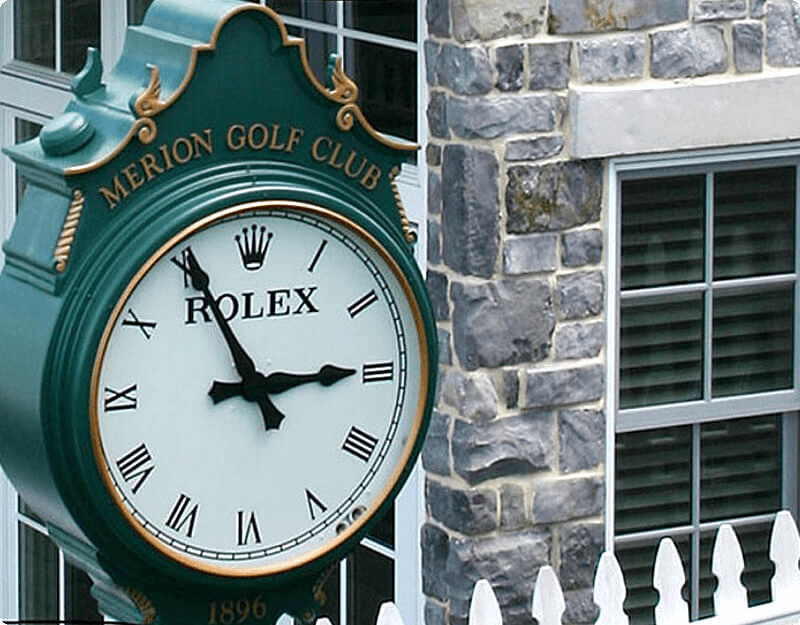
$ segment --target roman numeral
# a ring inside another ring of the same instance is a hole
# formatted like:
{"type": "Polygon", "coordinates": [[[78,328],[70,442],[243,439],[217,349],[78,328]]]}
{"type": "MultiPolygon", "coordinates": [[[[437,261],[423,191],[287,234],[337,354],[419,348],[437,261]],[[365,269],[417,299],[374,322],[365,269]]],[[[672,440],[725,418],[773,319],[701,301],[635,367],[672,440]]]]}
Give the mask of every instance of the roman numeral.
{"type": "Polygon", "coordinates": [[[237,529],[237,542],[239,546],[247,545],[251,537],[254,539],[255,543],[261,543],[261,538],[259,529],[254,512],[251,512],[249,518],[245,524],[245,513],[243,509],[236,512],[238,524],[237,529]]]}
{"type": "Polygon", "coordinates": [[[343,450],[351,454],[364,462],[368,461],[378,443],[378,439],[370,434],[352,426],[342,446],[343,450]]]}
{"type": "Polygon", "coordinates": [[[192,537],[195,526],[198,509],[198,503],[189,509],[189,507],[192,502],[191,498],[186,495],[181,493],[165,522],[166,526],[178,533],[188,522],[188,527],[186,530],[186,537],[192,537]]]}
{"type": "Polygon", "coordinates": [[[190,285],[190,274],[188,258],[192,248],[188,247],[182,251],[181,250],[180,260],[175,256],[170,258],[171,262],[182,270],[184,288],[188,288],[190,285]]]}
{"type": "Polygon", "coordinates": [[[309,272],[313,272],[324,250],[328,243],[328,240],[323,240],[320,245],[307,269],[309,272]]]}
{"type": "Polygon", "coordinates": [[[310,491],[307,488],[305,491],[309,513],[312,520],[316,520],[318,514],[322,514],[327,511],[327,507],[310,491]]]}
{"type": "Polygon", "coordinates": [[[389,381],[393,379],[393,362],[390,362],[366,364],[362,366],[362,383],[389,381]]]}
{"type": "Polygon", "coordinates": [[[155,468],[153,464],[151,456],[144,443],[143,443],[115,461],[123,479],[127,482],[135,479],[136,481],[132,488],[132,493],[136,494],[139,489],[150,474],[155,468]]]}
{"type": "Polygon", "coordinates": [[[151,333],[156,327],[156,322],[144,321],[139,320],[133,310],[129,308],[128,313],[129,318],[124,318],[121,324],[123,326],[137,327],[141,330],[147,340],[151,339],[151,333]]]}
{"type": "Polygon", "coordinates": [[[347,310],[351,318],[354,318],[372,304],[378,300],[378,297],[373,289],[366,294],[348,306],[347,310]]]}
{"type": "Polygon", "coordinates": [[[115,390],[109,387],[105,387],[104,392],[104,410],[107,412],[114,411],[131,410],[137,408],[137,385],[133,384],[128,387],[120,391],[115,390]]]}

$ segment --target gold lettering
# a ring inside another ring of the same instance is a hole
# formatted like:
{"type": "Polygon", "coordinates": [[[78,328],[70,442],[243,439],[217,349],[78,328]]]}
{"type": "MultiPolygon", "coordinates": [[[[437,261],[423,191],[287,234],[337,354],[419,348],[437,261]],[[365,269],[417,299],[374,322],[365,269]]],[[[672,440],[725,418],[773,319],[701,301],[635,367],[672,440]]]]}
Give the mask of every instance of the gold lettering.
{"type": "Polygon", "coordinates": [[[382,173],[380,168],[372,163],[363,178],[361,179],[360,184],[370,191],[375,189],[382,173]]]}
{"type": "Polygon", "coordinates": [[[161,152],[164,159],[167,170],[171,170],[174,166],[170,158],[169,152],[166,144],[159,146],[159,151],[161,152]]]}
{"type": "Polygon", "coordinates": [[[256,123],[251,126],[248,132],[248,144],[251,149],[256,150],[260,150],[266,146],[269,137],[268,130],[264,124],[260,123],[256,123]],[[263,134],[261,140],[257,142],[255,139],[255,131],[258,130],[263,134]]]}
{"type": "Polygon", "coordinates": [[[145,181],[142,178],[137,168],[136,163],[132,163],[125,167],[122,171],[131,187],[131,192],[134,191],[143,185],[145,181]]]}
{"type": "Polygon", "coordinates": [[[294,148],[298,144],[304,133],[304,130],[293,126],[290,128],[290,132],[286,149],[287,152],[292,152],[294,148]]]}
{"type": "Polygon", "coordinates": [[[312,147],[312,158],[317,161],[321,162],[327,159],[327,155],[321,155],[319,152],[319,146],[323,141],[327,143],[329,148],[332,144],[332,140],[328,137],[324,136],[320,136],[313,142],[312,147]]]}
{"type": "Polygon", "coordinates": [[[241,150],[245,144],[245,126],[238,124],[234,124],[229,127],[226,137],[226,143],[229,150],[234,151],[241,150]],[[234,142],[233,134],[238,131],[239,133],[239,139],[235,144],[234,142]]]}
{"type": "Polygon", "coordinates": [[[197,132],[192,132],[190,135],[194,143],[195,158],[201,158],[200,147],[204,148],[209,155],[213,155],[213,150],[212,133],[211,129],[204,129],[205,141],[197,132]]]}
{"type": "Polygon", "coordinates": [[[281,150],[285,148],[285,145],[281,144],[277,144],[277,140],[280,127],[278,124],[273,124],[272,127],[273,134],[272,136],[272,140],[270,144],[270,150],[281,150]]]}
{"type": "Polygon", "coordinates": [[[192,144],[189,140],[183,137],[180,137],[174,141],[172,145],[172,154],[175,160],[179,164],[184,164],[190,160],[193,156],[194,152],[192,144]],[[185,150],[185,155],[180,155],[179,146],[183,146],[185,150]]]}
{"type": "Polygon", "coordinates": [[[121,182],[118,176],[114,176],[113,181],[113,191],[110,190],[104,187],[99,187],[99,192],[107,201],[109,210],[113,210],[118,205],[120,201],[128,196],[129,192],[121,182]]]}
{"type": "Polygon", "coordinates": [[[336,162],[336,160],[342,147],[341,142],[336,142],[333,152],[328,160],[328,164],[332,167],[336,169],[341,169],[344,163],[340,162],[336,162]]]}
{"type": "Polygon", "coordinates": [[[140,158],[140,163],[145,173],[147,181],[152,180],[156,174],[162,174],[164,170],[157,164],[156,158],[153,154],[149,153],[140,158]]]}
{"type": "Polygon", "coordinates": [[[368,161],[366,157],[362,157],[361,163],[357,171],[354,172],[350,170],[352,165],[358,156],[356,150],[351,150],[350,154],[347,159],[344,165],[344,172],[348,177],[352,178],[356,178],[361,174],[365,167],[368,161]]]}

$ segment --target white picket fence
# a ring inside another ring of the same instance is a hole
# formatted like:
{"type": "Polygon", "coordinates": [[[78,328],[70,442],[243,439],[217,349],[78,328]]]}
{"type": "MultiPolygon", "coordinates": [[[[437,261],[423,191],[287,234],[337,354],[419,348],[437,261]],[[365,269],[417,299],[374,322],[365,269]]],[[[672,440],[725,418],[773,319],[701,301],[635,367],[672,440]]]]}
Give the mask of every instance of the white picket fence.
{"type": "MultiPolygon", "coordinates": [[[[771,581],[771,602],[749,607],[746,588],[741,583],[744,561],[739,541],[731,525],[722,525],[717,532],[712,558],[712,571],[719,581],[713,599],[715,615],[694,622],[700,625],[790,625],[800,621],[800,535],[789,512],[781,511],[776,516],[772,530],[769,555],[776,568],[771,581]]],[[[655,625],[683,625],[689,622],[689,607],[680,594],[686,579],[677,549],[671,539],[665,538],[660,542],[655,561],[653,579],[659,598],[655,611],[655,625]]],[[[623,609],[626,591],[623,573],[614,555],[607,552],[601,555],[595,577],[594,600],[600,611],[595,625],[629,625],[629,619],[623,609]]],[[[532,615],[540,625],[560,625],[565,606],[563,594],[555,572],[550,566],[544,566],[539,571],[532,598],[532,615]]],[[[500,608],[493,590],[487,580],[480,580],[475,585],[470,606],[469,625],[503,625],[500,608]]],[[[392,603],[381,606],[376,625],[404,625],[400,613],[392,603]]],[[[317,625],[331,625],[327,619],[320,619],[317,625]]]]}

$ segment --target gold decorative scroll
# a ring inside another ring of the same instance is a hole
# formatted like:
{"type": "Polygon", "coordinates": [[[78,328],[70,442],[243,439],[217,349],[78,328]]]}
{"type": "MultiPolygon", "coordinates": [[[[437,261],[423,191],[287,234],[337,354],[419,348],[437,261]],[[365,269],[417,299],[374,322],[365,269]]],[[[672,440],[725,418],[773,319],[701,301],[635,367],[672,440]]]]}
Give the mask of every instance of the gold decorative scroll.
{"type": "Polygon", "coordinates": [[[145,596],[142,592],[132,588],[128,588],[127,591],[128,596],[140,612],[142,616],[142,621],[143,625],[150,625],[156,620],[157,612],[150,599],[145,596]]]}
{"type": "Polygon", "coordinates": [[[73,197],[54,251],[55,268],[58,273],[63,273],[66,269],[75,235],[85,202],[85,198],[82,192],[78,188],[73,192],[73,197]]]}
{"type": "Polygon", "coordinates": [[[157,66],[148,64],[150,72],[150,81],[148,86],[136,99],[133,106],[134,112],[139,116],[134,127],[138,134],[139,140],[144,144],[148,144],[155,140],[157,133],[157,127],[152,117],[167,107],[167,103],[161,100],[161,91],[160,72],[157,66]]]}
{"type": "Polygon", "coordinates": [[[404,208],[401,196],[395,180],[400,171],[399,167],[394,167],[390,173],[389,179],[390,177],[391,186],[397,206],[401,221],[401,225],[405,240],[410,244],[414,244],[417,239],[417,235],[412,229],[404,208]]]}

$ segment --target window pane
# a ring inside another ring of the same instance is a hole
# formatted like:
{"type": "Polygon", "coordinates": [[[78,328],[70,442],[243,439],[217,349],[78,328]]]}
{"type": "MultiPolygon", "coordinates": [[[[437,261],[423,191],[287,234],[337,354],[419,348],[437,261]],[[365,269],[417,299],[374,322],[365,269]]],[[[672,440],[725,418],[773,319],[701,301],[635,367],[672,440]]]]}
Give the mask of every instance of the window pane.
{"type": "Polygon", "coordinates": [[[103,619],[98,610],[96,600],[91,596],[90,591],[92,583],[88,575],[81,570],[67,563],[65,567],[65,612],[67,620],[84,621],[95,621],[101,623],[103,619]]]}
{"type": "Polygon", "coordinates": [[[673,526],[687,525],[690,521],[692,447],[690,426],[683,426],[620,434],[616,437],[615,524],[617,535],[673,526]]]}
{"type": "Polygon", "coordinates": [[[287,29],[290,35],[298,37],[304,38],[306,43],[306,53],[312,72],[320,83],[329,88],[332,86],[328,83],[327,71],[328,63],[330,55],[336,53],[336,36],[307,29],[302,29],[289,26],[287,29]]]}
{"type": "Polygon", "coordinates": [[[394,597],[394,564],[393,560],[362,546],[358,546],[353,554],[348,557],[349,572],[348,589],[348,603],[349,625],[375,625],[379,609],[383,602],[392,601],[394,597]]]}
{"type": "Polygon", "coordinates": [[[83,67],[86,61],[87,49],[90,46],[100,49],[100,0],[61,0],[62,14],[62,71],[70,73],[78,73],[83,67]]]}
{"type": "Polygon", "coordinates": [[[58,618],[58,550],[46,536],[20,523],[19,528],[19,592],[20,618],[26,620],[52,620],[58,618]]]}
{"type": "Polygon", "coordinates": [[[776,168],[730,172],[714,175],[714,275],[715,279],[740,277],[792,272],[794,268],[795,167],[776,168]]]}
{"type": "MultiPolygon", "coordinates": [[[[340,619],[340,569],[338,563],[330,567],[326,573],[326,577],[322,586],[322,598],[320,615],[328,618],[333,625],[339,625],[340,619]]],[[[299,621],[294,621],[295,625],[299,625],[299,621]]]]}
{"type": "Polygon", "coordinates": [[[620,379],[619,400],[621,408],[694,400],[702,398],[703,343],[704,311],[702,294],[691,294],[680,298],[639,300],[623,302],[621,308],[620,353],[620,379]]]}
{"type": "Polygon", "coordinates": [[[55,69],[55,0],[14,0],[14,55],[16,59],[36,64],[46,68],[55,69]]]}
{"type": "Polygon", "coordinates": [[[295,17],[332,24],[336,23],[336,3],[330,0],[322,2],[317,1],[285,0],[267,0],[266,5],[274,10],[281,15],[286,16],[295,17]]]}
{"type": "Polygon", "coordinates": [[[791,388],[793,383],[793,320],[794,316],[793,285],[777,289],[762,289],[714,296],[712,363],[712,394],[716,397],[791,388]]]}
{"type": "MultiPolygon", "coordinates": [[[[659,597],[653,586],[652,580],[654,563],[660,538],[654,538],[629,544],[617,545],[615,549],[615,553],[625,578],[627,592],[623,610],[629,615],[631,625],[651,625],[655,622],[654,609],[659,597]]],[[[690,550],[690,541],[688,536],[672,536],[678,551],[689,583],[684,588],[684,598],[686,589],[690,585],[689,578],[690,570],[688,566],[690,550]]]]}
{"type": "Polygon", "coordinates": [[[393,502],[388,509],[370,530],[368,536],[377,541],[390,548],[394,548],[394,527],[395,511],[393,502]]]}
{"type": "Polygon", "coordinates": [[[146,12],[153,0],[128,0],[128,23],[131,25],[137,25],[142,23],[146,12]]]}
{"type": "Polygon", "coordinates": [[[347,27],[395,38],[416,41],[416,3],[412,0],[383,0],[379,1],[345,2],[345,23],[347,27]]]}
{"type": "MultiPolygon", "coordinates": [[[[15,118],[15,143],[26,141],[38,135],[42,127],[41,125],[27,120],[15,118]]],[[[27,185],[21,175],[17,171],[16,176],[16,210],[18,210],[27,185]]]]}
{"type": "Polygon", "coordinates": [[[782,444],[781,440],[782,420],[781,415],[766,415],[758,417],[707,423],[701,426],[701,478],[700,507],[701,521],[712,521],[773,512],[781,507],[782,479],[782,444]]]}
{"type": "Polygon", "coordinates": [[[346,71],[355,81],[359,89],[359,104],[367,119],[374,128],[380,132],[414,141],[416,140],[417,87],[416,76],[416,53],[369,43],[345,39],[345,55],[346,71]]]}
{"type": "Polygon", "coordinates": [[[621,226],[622,244],[622,256],[621,279],[623,289],[628,289],[703,281],[704,272],[704,242],[705,176],[693,175],[626,181],[622,183],[622,222],[621,226]]]}

